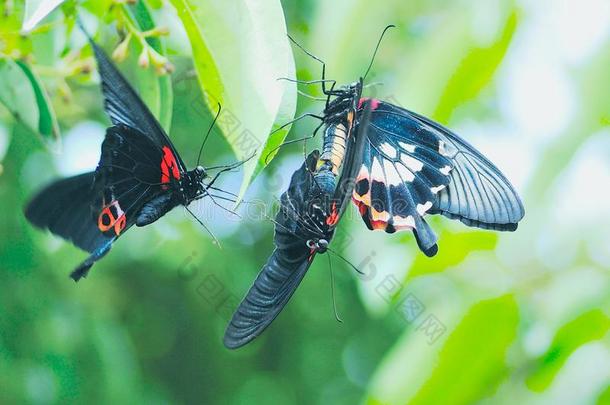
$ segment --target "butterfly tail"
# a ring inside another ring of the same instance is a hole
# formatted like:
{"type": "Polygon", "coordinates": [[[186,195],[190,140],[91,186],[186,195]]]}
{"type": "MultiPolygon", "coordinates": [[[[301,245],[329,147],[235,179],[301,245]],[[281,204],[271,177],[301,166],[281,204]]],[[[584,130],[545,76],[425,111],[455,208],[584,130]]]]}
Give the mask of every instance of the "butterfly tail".
{"type": "Polygon", "coordinates": [[[70,274],[70,278],[77,282],[82,278],[87,277],[88,273],[93,265],[110,251],[114,239],[111,239],[103,245],[97,249],[82,263],[70,274]]]}
{"type": "Polygon", "coordinates": [[[429,257],[432,257],[436,255],[438,251],[438,247],[437,243],[438,237],[426,221],[423,218],[419,217],[416,220],[417,229],[413,229],[414,236],[421,251],[429,257]]]}

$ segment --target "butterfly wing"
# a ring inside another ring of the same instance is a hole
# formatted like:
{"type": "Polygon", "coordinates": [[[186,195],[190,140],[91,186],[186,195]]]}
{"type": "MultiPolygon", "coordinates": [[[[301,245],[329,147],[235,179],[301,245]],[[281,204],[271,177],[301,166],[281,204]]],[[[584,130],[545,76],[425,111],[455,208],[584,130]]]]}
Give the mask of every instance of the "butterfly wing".
{"type": "Polygon", "coordinates": [[[420,249],[430,257],[437,252],[436,236],[423,217],[427,214],[442,213],[447,216],[459,219],[468,225],[491,229],[514,230],[518,221],[523,215],[522,205],[514,189],[496,167],[471,146],[449,130],[425,118],[393,105],[375,100],[368,136],[369,141],[365,147],[363,164],[357,179],[353,200],[358,207],[365,222],[370,229],[382,229],[389,233],[409,228],[413,230],[420,249]],[[483,198],[492,194],[496,199],[486,199],[483,204],[483,198]]]}
{"type": "Polygon", "coordinates": [[[264,266],[234,314],[225,332],[224,339],[225,346],[232,349],[240,347],[250,342],[262,333],[278,315],[294,293],[310,266],[315,255],[306,245],[305,241],[295,235],[300,233],[301,223],[299,219],[302,215],[307,204],[306,199],[313,185],[313,178],[312,174],[319,156],[318,152],[314,151],[309,155],[304,163],[293,175],[288,189],[281,197],[281,207],[276,217],[275,235],[274,240],[276,248],[264,266]]]}
{"type": "Polygon", "coordinates": [[[111,61],[103,50],[89,37],[90,42],[96,59],[101,80],[101,85],[104,98],[104,107],[114,125],[122,124],[138,130],[156,144],[170,148],[176,159],[180,171],[186,171],[186,167],[164,130],[137,93],[111,61]]]}
{"type": "Polygon", "coordinates": [[[92,218],[91,207],[95,201],[92,192],[95,172],[90,172],[83,174],[63,179],[54,182],[44,188],[35,195],[28,204],[25,210],[25,216],[32,224],[40,228],[49,230],[53,233],[70,241],[80,248],[90,253],[113,238],[101,234],[92,218]]]}
{"type": "Polygon", "coordinates": [[[70,241],[80,248],[92,254],[72,274],[73,279],[77,280],[85,274],[87,269],[108,252],[117,236],[101,233],[93,217],[91,208],[95,201],[95,195],[92,191],[95,173],[91,172],[63,179],[54,182],[43,189],[30,201],[25,210],[25,216],[31,223],[40,228],[49,230],[53,233],[70,241]]]}
{"type": "Polygon", "coordinates": [[[451,181],[447,187],[440,193],[430,213],[439,213],[453,219],[458,219],[469,226],[502,231],[513,231],[517,229],[518,223],[525,215],[524,206],[519,196],[510,182],[500,170],[470,144],[448,129],[420,115],[410,112],[412,116],[424,125],[434,129],[442,141],[441,148],[441,153],[451,159],[454,164],[454,169],[450,172],[451,181]]]}

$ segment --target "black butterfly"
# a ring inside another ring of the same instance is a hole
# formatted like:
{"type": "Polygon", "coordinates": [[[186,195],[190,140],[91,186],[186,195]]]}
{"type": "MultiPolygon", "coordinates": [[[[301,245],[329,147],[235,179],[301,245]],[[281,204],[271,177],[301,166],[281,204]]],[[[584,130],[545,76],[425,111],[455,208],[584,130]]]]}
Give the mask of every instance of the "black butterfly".
{"type": "Polygon", "coordinates": [[[328,249],[337,225],[347,205],[354,186],[353,179],[360,167],[366,136],[360,128],[366,129],[370,114],[363,113],[358,121],[354,120],[350,122],[343,136],[326,139],[322,155],[316,150],[309,154],[303,164],[292,176],[288,190],[282,194],[280,210],[275,219],[275,235],[274,240],[276,247],[233,316],[224,336],[224,344],[230,348],[237,348],[246,344],[261,334],[283,309],[305,275],[317,253],[325,253],[328,249]],[[343,164],[336,166],[336,158],[340,159],[343,164]]]}
{"type": "Polygon", "coordinates": [[[90,39],[100,74],[105,109],[113,125],[107,129],[101,149],[101,158],[95,171],[57,181],[49,185],[37,194],[26,207],[25,214],[28,220],[37,227],[44,228],[70,241],[80,248],[90,253],[89,257],[70,274],[75,281],[85,276],[93,264],[109,252],[113,243],[133,225],[144,226],[152,223],[178,205],[188,206],[191,202],[209,195],[208,191],[222,171],[205,184],[208,172],[200,165],[189,172],[164,130],[134,90],[116,68],[101,48],[90,39]]]}
{"type": "MultiPolygon", "coordinates": [[[[352,198],[368,228],[372,230],[384,230],[389,233],[401,230],[412,230],[420,249],[428,256],[434,256],[438,251],[437,236],[424,219],[424,215],[441,214],[452,219],[457,219],[469,226],[498,231],[516,231],[518,222],[524,217],[524,207],[516,191],[499,169],[471,145],[452,131],[429,119],[405,109],[380,100],[371,99],[371,118],[367,128],[362,165],[355,178],[356,185],[352,198]]],[[[323,121],[314,133],[324,126],[324,140],[341,136],[351,121],[362,116],[362,103],[369,99],[362,98],[364,80],[370,70],[383,35],[392,26],[388,26],[383,32],[366,73],[360,80],[335,90],[336,81],[325,79],[325,63],[297,45],[310,56],[322,63],[322,80],[313,82],[322,83],[322,90],[326,96],[326,106],[322,116],[307,114],[323,121]],[[325,86],[332,82],[330,89],[325,86]]]]}

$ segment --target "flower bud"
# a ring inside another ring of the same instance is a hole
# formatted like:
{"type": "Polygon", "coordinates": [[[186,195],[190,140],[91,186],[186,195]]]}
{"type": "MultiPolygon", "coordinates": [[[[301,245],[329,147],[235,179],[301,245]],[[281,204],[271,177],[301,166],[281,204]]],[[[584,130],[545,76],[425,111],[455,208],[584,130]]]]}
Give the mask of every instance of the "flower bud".
{"type": "Polygon", "coordinates": [[[112,57],[115,61],[120,63],[126,59],[128,55],[128,48],[131,38],[131,34],[128,34],[126,38],[118,45],[112,54],[112,57]]]}
{"type": "Polygon", "coordinates": [[[138,59],[138,63],[140,67],[144,68],[148,68],[150,62],[149,57],[149,52],[147,47],[144,47],[138,59]]]}

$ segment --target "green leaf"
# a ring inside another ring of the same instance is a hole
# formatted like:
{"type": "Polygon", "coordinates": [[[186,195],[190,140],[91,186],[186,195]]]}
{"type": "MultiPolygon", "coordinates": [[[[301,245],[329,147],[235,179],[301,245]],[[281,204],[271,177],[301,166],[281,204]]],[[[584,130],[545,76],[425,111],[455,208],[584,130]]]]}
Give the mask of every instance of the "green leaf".
{"type": "Polygon", "coordinates": [[[219,127],[239,160],[249,159],[244,165],[244,174],[240,195],[244,193],[253,178],[264,166],[268,152],[280,144],[288,133],[289,127],[268,138],[272,129],[290,120],[296,108],[296,85],[276,80],[281,77],[295,77],[295,70],[291,47],[288,41],[281,3],[277,0],[253,0],[238,2],[229,2],[218,0],[195,1],[191,0],[172,0],[189,38],[200,86],[210,108],[215,111],[217,102],[222,103],[223,111],[219,121],[219,127]]]}
{"type": "Polygon", "coordinates": [[[497,298],[483,300],[465,308],[459,300],[453,300],[425,308],[423,313],[413,323],[379,367],[369,389],[365,403],[370,404],[462,404],[473,403],[491,394],[505,378],[509,370],[506,361],[507,350],[516,338],[519,321],[518,307],[514,295],[505,295],[497,298]],[[441,326],[450,332],[446,338],[443,330],[438,336],[441,326]],[[434,341],[428,340],[435,335],[434,341]]]}
{"type": "Polygon", "coordinates": [[[610,403],[610,383],[603,392],[599,396],[597,401],[597,405],[609,405],[610,403]]]}
{"type": "Polygon", "coordinates": [[[461,62],[447,84],[434,114],[435,118],[442,122],[448,122],[455,108],[467,101],[474,99],[492,80],[505,55],[512,40],[518,24],[518,12],[514,10],[509,15],[499,36],[489,47],[474,48],[461,62]]]}
{"type": "MultiPolygon", "coordinates": [[[[438,254],[431,260],[427,257],[423,255],[417,255],[415,260],[410,270],[406,275],[405,284],[417,276],[439,273],[444,271],[459,264],[473,251],[490,250],[495,249],[497,243],[498,237],[497,233],[481,231],[471,230],[464,232],[452,232],[448,229],[444,229],[439,236],[440,246],[438,254]]],[[[404,238],[411,238],[409,235],[404,238]]]]}
{"type": "Polygon", "coordinates": [[[28,65],[21,61],[17,61],[18,66],[21,68],[28,78],[34,91],[39,112],[39,119],[38,132],[46,138],[51,138],[55,140],[59,140],[59,128],[56,116],[49,98],[41,82],[28,65]]]}
{"type": "Polygon", "coordinates": [[[526,379],[527,386],[534,391],[541,392],[548,388],[571,354],[581,346],[589,342],[603,338],[610,329],[610,319],[604,312],[599,309],[595,309],[581,315],[575,319],[561,327],[557,332],[549,348],[545,354],[537,360],[536,367],[526,379]]]}
{"type": "Polygon", "coordinates": [[[519,320],[517,304],[513,296],[507,295],[499,298],[483,301],[474,305],[449,337],[441,352],[436,366],[432,374],[409,404],[423,404],[446,403],[450,399],[452,404],[466,404],[474,402],[492,394],[509,370],[506,364],[507,349],[516,337],[519,320]]]}
{"type": "Polygon", "coordinates": [[[22,27],[22,32],[26,33],[30,31],[47,16],[66,0],[26,0],[25,5],[25,12],[22,27]]]}
{"type": "Polygon", "coordinates": [[[11,59],[4,58],[0,60],[0,100],[11,113],[14,117],[34,132],[38,132],[39,114],[37,106],[36,95],[27,76],[23,70],[11,59]]]}
{"type": "Polygon", "coordinates": [[[31,69],[24,62],[16,62],[8,58],[0,59],[0,100],[16,119],[21,122],[34,133],[41,135],[43,139],[49,143],[59,138],[59,129],[54,111],[47,95],[40,81],[31,69]]]}

